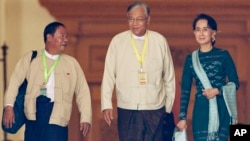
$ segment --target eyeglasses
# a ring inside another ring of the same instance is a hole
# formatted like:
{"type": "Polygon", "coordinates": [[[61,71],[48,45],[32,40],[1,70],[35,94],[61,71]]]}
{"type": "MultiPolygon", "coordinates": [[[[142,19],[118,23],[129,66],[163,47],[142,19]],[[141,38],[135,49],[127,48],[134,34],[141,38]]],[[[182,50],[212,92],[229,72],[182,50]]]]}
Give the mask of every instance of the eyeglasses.
{"type": "Polygon", "coordinates": [[[128,17],[128,22],[133,23],[133,22],[137,23],[141,23],[145,21],[148,17],[137,17],[139,18],[128,17]]]}

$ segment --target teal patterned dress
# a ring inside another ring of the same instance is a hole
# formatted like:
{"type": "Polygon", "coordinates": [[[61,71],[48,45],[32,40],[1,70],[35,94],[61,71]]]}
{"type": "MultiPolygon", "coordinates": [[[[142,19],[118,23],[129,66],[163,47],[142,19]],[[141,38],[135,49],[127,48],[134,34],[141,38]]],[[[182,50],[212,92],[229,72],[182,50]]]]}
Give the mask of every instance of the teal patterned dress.
{"type": "MultiPolygon", "coordinates": [[[[208,52],[199,52],[199,59],[202,66],[208,77],[213,88],[218,88],[221,94],[217,95],[217,100],[220,126],[219,127],[218,134],[220,141],[228,141],[229,131],[230,118],[225,103],[222,93],[222,86],[226,85],[228,81],[229,82],[234,82],[237,90],[239,87],[239,83],[237,71],[234,63],[228,51],[218,48],[214,47],[208,52]]],[[[187,112],[191,91],[191,87],[194,79],[196,90],[195,99],[192,118],[192,122],[193,136],[195,141],[206,141],[208,133],[209,109],[209,101],[206,97],[202,95],[202,89],[204,89],[200,81],[194,71],[192,63],[192,54],[189,54],[186,58],[183,70],[181,86],[181,94],[180,113],[179,117],[181,121],[182,120],[187,118],[187,112]]]]}

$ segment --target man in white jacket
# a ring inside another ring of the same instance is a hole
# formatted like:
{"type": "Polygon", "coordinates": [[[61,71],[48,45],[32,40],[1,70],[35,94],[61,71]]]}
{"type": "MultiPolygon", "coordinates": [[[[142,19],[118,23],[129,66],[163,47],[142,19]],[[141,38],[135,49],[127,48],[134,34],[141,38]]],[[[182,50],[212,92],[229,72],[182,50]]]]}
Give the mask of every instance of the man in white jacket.
{"type": "Polygon", "coordinates": [[[119,141],[158,141],[162,140],[162,136],[163,116],[166,113],[170,115],[172,111],[172,108],[175,96],[175,79],[174,68],[169,46],[165,37],[155,31],[147,30],[147,27],[150,22],[150,8],[146,3],[140,2],[134,2],[127,8],[127,17],[130,30],[125,31],[118,34],[112,39],[108,49],[105,62],[105,66],[101,90],[101,107],[105,121],[110,125],[113,118],[112,94],[115,87],[115,92],[117,97],[118,115],[118,125],[119,141]]]}

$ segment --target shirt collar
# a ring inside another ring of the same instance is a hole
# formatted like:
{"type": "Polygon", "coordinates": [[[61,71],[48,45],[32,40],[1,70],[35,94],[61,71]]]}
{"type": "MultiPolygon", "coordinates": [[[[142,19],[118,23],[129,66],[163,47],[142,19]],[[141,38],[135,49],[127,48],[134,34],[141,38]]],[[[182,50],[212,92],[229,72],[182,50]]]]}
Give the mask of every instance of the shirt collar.
{"type": "Polygon", "coordinates": [[[55,60],[60,56],[58,55],[53,55],[49,54],[45,49],[45,53],[46,57],[51,58],[49,59],[55,60]]]}
{"type": "Polygon", "coordinates": [[[133,34],[132,34],[134,39],[137,40],[145,40],[145,35],[141,36],[137,36],[133,34]]]}

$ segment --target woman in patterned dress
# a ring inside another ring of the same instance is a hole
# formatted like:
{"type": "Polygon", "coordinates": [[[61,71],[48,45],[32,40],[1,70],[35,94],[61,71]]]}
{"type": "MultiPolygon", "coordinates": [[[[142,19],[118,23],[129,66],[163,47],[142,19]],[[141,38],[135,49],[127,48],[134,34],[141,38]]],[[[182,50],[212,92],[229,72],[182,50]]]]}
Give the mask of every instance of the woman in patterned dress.
{"type": "Polygon", "coordinates": [[[222,87],[226,85],[229,81],[234,83],[237,90],[239,87],[239,83],[237,71],[234,63],[228,51],[227,50],[215,47],[215,36],[217,32],[217,24],[215,20],[210,16],[206,14],[200,14],[193,20],[193,30],[197,43],[199,44],[198,55],[200,63],[210,81],[212,88],[204,89],[201,82],[197,76],[194,70],[192,62],[192,53],[187,55],[183,69],[182,79],[181,86],[181,97],[180,110],[179,121],[177,124],[177,128],[181,131],[187,128],[187,110],[189,102],[192,84],[194,80],[196,86],[196,90],[195,99],[192,118],[192,123],[193,137],[195,141],[228,141],[229,132],[230,118],[223,96],[222,91],[222,87]],[[208,136],[209,116],[209,99],[215,98],[216,97],[217,101],[217,105],[219,121],[218,129],[214,139],[210,139],[208,136]]]}

